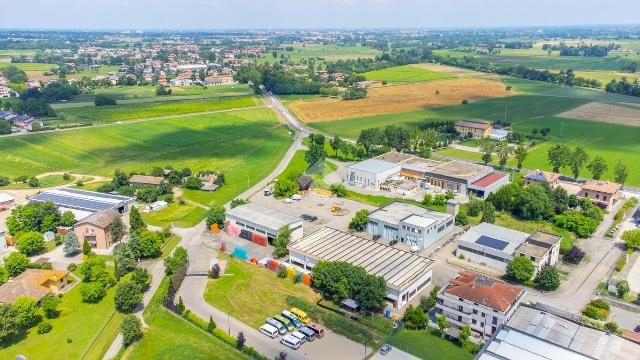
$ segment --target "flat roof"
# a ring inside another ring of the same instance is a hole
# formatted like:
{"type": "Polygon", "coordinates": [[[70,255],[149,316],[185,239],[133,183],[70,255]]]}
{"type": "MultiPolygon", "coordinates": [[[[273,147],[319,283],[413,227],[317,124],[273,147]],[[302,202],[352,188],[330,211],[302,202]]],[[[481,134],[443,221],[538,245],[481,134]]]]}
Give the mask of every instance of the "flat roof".
{"type": "MultiPolygon", "coordinates": [[[[585,326],[573,321],[554,314],[525,306],[520,306],[508,322],[508,326],[527,334],[531,338],[536,338],[574,351],[578,353],[598,359],[629,359],[630,354],[640,354],[640,345],[616,335],[607,333],[601,330],[585,326]]],[[[563,356],[559,359],[566,360],[563,356]]]]}
{"type": "Polygon", "coordinates": [[[466,180],[472,179],[477,176],[487,171],[492,172],[493,170],[491,167],[462,161],[455,160],[443,164],[432,169],[431,172],[435,174],[456,178],[466,180]]]}
{"type": "Polygon", "coordinates": [[[134,202],[135,198],[123,196],[69,188],[46,190],[30,198],[30,201],[42,202],[51,201],[58,207],[94,212],[109,209],[113,209],[125,206],[134,202]]]}
{"type": "Polygon", "coordinates": [[[279,231],[282,227],[303,221],[299,218],[283,212],[262,206],[252,203],[248,203],[246,204],[237,206],[231,209],[226,212],[227,216],[231,216],[275,232],[279,231]]]}
{"type": "Polygon", "coordinates": [[[301,239],[290,244],[288,248],[291,252],[295,252],[320,261],[344,261],[364,268],[368,274],[384,277],[388,287],[401,290],[412,284],[417,279],[430,270],[434,261],[431,259],[374,241],[365,239],[356,235],[331,228],[325,227],[301,239]]]}
{"type": "Polygon", "coordinates": [[[529,236],[529,234],[511,229],[488,223],[481,223],[470,228],[466,233],[462,235],[459,241],[464,242],[471,243],[505,253],[512,254],[519,245],[525,242],[525,241],[529,236]]]}
{"type": "Polygon", "coordinates": [[[395,163],[398,163],[406,161],[410,159],[415,158],[415,155],[408,154],[396,152],[397,151],[391,151],[384,154],[374,157],[374,159],[395,163]]]}
{"type": "Polygon", "coordinates": [[[418,221],[427,222],[427,220],[431,220],[430,224],[434,222],[442,222],[454,217],[453,215],[424,208],[411,204],[400,202],[394,202],[376,210],[369,214],[369,219],[396,224],[411,218],[416,226],[418,221]],[[426,220],[417,220],[418,216],[426,220]]]}
{"type": "Polygon", "coordinates": [[[371,173],[378,173],[392,169],[399,166],[398,164],[373,158],[372,158],[348,166],[349,169],[368,172],[371,173]]]}

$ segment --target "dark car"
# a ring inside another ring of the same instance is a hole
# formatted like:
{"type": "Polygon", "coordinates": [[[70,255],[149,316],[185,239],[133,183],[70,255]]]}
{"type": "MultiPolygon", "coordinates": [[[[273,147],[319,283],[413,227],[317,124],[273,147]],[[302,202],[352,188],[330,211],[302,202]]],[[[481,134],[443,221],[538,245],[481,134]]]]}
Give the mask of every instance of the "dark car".
{"type": "Polygon", "coordinates": [[[384,344],[380,350],[379,349],[379,353],[382,355],[385,355],[391,351],[392,349],[392,347],[388,344],[384,344]]]}

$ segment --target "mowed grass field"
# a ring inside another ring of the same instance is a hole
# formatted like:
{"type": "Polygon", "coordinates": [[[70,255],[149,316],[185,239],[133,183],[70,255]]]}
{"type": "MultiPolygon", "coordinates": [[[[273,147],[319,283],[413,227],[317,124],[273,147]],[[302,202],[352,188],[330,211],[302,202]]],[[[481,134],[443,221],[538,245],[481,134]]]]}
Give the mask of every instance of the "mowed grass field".
{"type": "Polygon", "coordinates": [[[455,75],[440,72],[432,71],[416,65],[406,65],[402,66],[393,67],[367,72],[362,74],[368,80],[374,80],[385,81],[393,84],[410,83],[427,81],[447,79],[455,78],[455,75]]]}
{"type": "MultiPolygon", "coordinates": [[[[97,124],[148,118],[162,117],[212,111],[225,110],[243,107],[250,107],[255,106],[261,103],[261,99],[256,97],[225,97],[221,98],[211,98],[195,100],[185,100],[130,104],[98,107],[94,106],[66,108],[58,109],[58,116],[64,118],[63,123],[90,123],[97,124]]],[[[47,124],[55,125],[58,121],[50,120],[47,124]]]]}
{"type": "Polygon", "coordinates": [[[514,95],[514,91],[507,91],[505,85],[501,82],[472,78],[458,78],[460,79],[442,80],[369,89],[367,98],[358,100],[345,101],[337,99],[321,98],[294,101],[288,104],[289,108],[302,120],[310,123],[396,113],[454,104],[459,104],[464,100],[473,100],[514,95]]]}
{"type": "Polygon", "coordinates": [[[0,70],[7,66],[11,65],[15,65],[18,69],[25,71],[47,71],[58,68],[56,67],[58,66],[54,64],[36,63],[4,63],[0,64],[0,70]]]}

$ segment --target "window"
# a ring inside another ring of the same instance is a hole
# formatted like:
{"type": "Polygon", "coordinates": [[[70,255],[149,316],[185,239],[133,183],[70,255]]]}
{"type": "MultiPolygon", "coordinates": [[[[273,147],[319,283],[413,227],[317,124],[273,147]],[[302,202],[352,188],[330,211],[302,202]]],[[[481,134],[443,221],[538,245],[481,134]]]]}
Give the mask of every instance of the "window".
{"type": "Polygon", "coordinates": [[[496,327],[494,326],[492,326],[491,331],[492,335],[496,330],[496,327]]]}
{"type": "Polygon", "coordinates": [[[492,323],[493,325],[497,325],[497,318],[495,317],[493,317],[492,323]]]}
{"type": "Polygon", "coordinates": [[[482,316],[484,318],[486,315],[483,311],[481,314],[481,318],[482,316]]]}
{"type": "MultiPolygon", "coordinates": [[[[478,313],[477,309],[473,309],[473,314],[478,314],[478,313]]],[[[477,305],[476,303],[475,305],[477,305]]]]}
{"type": "Polygon", "coordinates": [[[533,262],[537,261],[535,260],[537,259],[533,256],[530,257],[533,262]]]}
{"type": "Polygon", "coordinates": [[[463,311],[463,306],[462,305],[458,305],[458,311],[461,312],[463,311]]]}
{"type": "Polygon", "coordinates": [[[464,299],[460,297],[457,299],[460,301],[464,301],[464,299]]]}
{"type": "Polygon", "coordinates": [[[477,323],[476,319],[472,319],[472,324],[476,325],[477,323]]]}

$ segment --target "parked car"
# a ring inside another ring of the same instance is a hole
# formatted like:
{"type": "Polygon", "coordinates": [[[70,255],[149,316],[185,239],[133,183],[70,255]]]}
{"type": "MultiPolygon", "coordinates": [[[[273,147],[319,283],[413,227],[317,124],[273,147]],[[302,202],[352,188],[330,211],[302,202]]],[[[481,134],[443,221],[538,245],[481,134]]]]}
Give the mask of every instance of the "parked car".
{"type": "Polygon", "coordinates": [[[272,189],[268,189],[263,191],[265,197],[266,196],[270,196],[274,194],[274,190],[272,189]]]}
{"type": "Polygon", "coordinates": [[[304,343],[306,340],[306,335],[302,332],[298,330],[297,330],[293,332],[292,331],[291,336],[292,336],[298,339],[302,343],[304,343]]]}
{"type": "Polygon", "coordinates": [[[272,338],[274,338],[278,336],[278,330],[276,327],[269,324],[264,324],[259,328],[259,332],[260,332],[272,338]]]}
{"type": "Polygon", "coordinates": [[[382,355],[385,355],[391,351],[392,349],[392,347],[388,344],[384,344],[380,350],[379,349],[379,353],[382,355]]]}
{"type": "Polygon", "coordinates": [[[313,222],[317,220],[317,217],[313,215],[306,214],[302,214],[300,217],[301,219],[306,221],[313,222]]]}
{"type": "Polygon", "coordinates": [[[297,316],[300,321],[305,324],[309,322],[310,322],[311,319],[309,317],[307,313],[299,309],[294,307],[295,308],[291,308],[290,312],[297,316]]]}
{"type": "Polygon", "coordinates": [[[315,332],[311,329],[306,326],[303,327],[298,330],[298,331],[306,335],[306,340],[310,342],[315,340],[315,332]]]}
{"type": "Polygon", "coordinates": [[[296,328],[298,328],[302,327],[302,323],[300,321],[297,316],[290,312],[286,310],[283,310],[281,313],[282,317],[291,321],[296,328]]]}
{"type": "Polygon", "coordinates": [[[291,199],[297,201],[301,200],[302,198],[302,196],[298,194],[295,194],[291,196],[291,199]]]}
{"type": "Polygon", "coordinates": [[[283,202],[289,204],[287,203],[292,203],[292,200],[290,198],[287,198],[283,199],[283,202]]]}
{"type": "Polygon", "coordinates": [[[297,350],[301,345],[302,344],[300,340],[295,337],[291,335],[285,335],[280,341],[280,343],[294,350],[297,350]]]}
{"type": "Polygon", "coordinates": [[[306,324],[306,327],[311,330],[315,333],[316,338],[322,338],[324,335],[324,328],[321,326],[315,323],[314,323],[311,322],[306,324]]]}
{"type": "Polygon", "coordinates": [[[287,329],[285,325],[273,318],[269,317],[270,318],[267,318],[265,322],[270,325],[276,327],[281,335],[285,335],[287,333],[287,329]]]}
{"type": "Polygon", "coordinates": [[[271,317],[275,320],[281,323],[285,326],[288,331],[292,331],[295,330],[295,326],[290,320],[283,317],[279,315],[274,315],[276,316],[271,317]]]}

